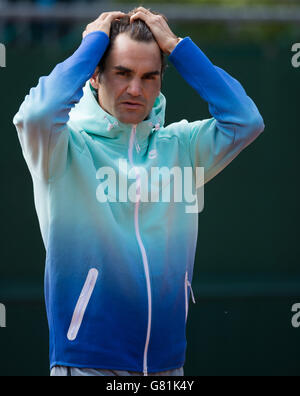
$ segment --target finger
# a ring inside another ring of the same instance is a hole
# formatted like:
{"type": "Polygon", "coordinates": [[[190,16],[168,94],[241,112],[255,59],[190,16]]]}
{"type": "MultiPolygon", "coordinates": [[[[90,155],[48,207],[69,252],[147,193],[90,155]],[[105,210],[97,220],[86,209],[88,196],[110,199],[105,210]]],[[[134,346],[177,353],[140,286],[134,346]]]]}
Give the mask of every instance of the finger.
{"type": "Polygon", "coordinates": [[[104,19],[110,18],[114,19],[115,18],[119,16],[119,17],[123,16],[127,15],[126,14],[120,11],[115,11],[117,12],[108,12],[102,13],[99,17],[99,19],[106,20],[104,19]]]}
{"type": "Polygon", "coordinates": [[[150,20],[148,19],[151,18],[153,14],[149,15],[151,14],[145,14],[144,12],[140,11],[138,11],[138,12],[131,16],[130,21],[131,24],[134,20],[139,19],[140,19],[146,22],[146,20],[150,20]]]}
{"type": "Polygon", "coordinates": [[[110,14],[107,12],[103,12],[105,13],[100,14],[98,18],[99,19],[104,19],[110,14]]]}
{"type": "Polygon", "coordinates": [[[127,14],[122,13],[118,13],[120,14],[109,15],[106,17],[104,21],[108,23],[112,23],[113,21],[122,19],[127,14]]]}
{"type": "Polygon", "coordinates": [[[151,14],[153,13],[149,10],[151,9],[147,9],[141,6],[142,7],[138,7],[136,10],[136,12],[140,11],[145,13],[149,15],[150,14],[151,14]]]}
{"type": "Polygon", "coordinates": [[[124,12],[119,11],[117,12],[113,12],[108,14],[108,17],[112,19],[114,19],[118,17],[122,17],[126,15],[124,12]]]}

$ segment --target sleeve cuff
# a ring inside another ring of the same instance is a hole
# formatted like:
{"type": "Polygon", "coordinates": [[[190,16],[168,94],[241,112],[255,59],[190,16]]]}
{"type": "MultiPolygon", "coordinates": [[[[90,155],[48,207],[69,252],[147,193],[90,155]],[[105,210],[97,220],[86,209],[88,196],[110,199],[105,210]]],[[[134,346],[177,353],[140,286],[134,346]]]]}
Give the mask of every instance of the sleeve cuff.
{"type": "Polygon", "coordinates": [[[186,37],[184,38],[180,41],[179,42],[169,56],[169,58],[171,61],[173,57],[176,57],[178,51],[180,51],[181,47],[186,45],[187,41],[191,40],[191,38],[190,37],[186,37]]]}
{"type": "Polygon", "coordinates": [[[84,37],[82,41],[84,41],[89,37],[90,39],[90,37],[95,35],[96,36],[102,37],[101,36],[106,39],[109,43],[110,39],[109,37],[106,33],[102,31],[95,31],[93,32],[92,32],[88,34],[84,37]]]}

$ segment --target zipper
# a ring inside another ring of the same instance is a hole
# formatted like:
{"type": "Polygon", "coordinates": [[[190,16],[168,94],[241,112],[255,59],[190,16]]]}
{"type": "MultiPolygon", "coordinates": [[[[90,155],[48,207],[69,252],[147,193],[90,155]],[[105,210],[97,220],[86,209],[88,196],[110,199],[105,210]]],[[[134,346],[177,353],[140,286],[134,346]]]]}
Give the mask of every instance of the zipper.
{"type": "MultiPolygon", "coordinates": [[[[152,304],[151,287],[149,267],[147,255],[143,242],[141,238],[139,227],[139,209],[141,194],[141,180],[139,170],[138,168],[134,166],[133,157],[133,147],[135,142],[136,130],[136,125],[133,125],[130,138],[128,154],[129,160],[131,165],[134,169],[136,174],[136,187],[137,201],[135,204],[134,218],[135,228],[135,232],[137,240],[142,257],[144,268],[146,280],[148,300],[148,322],[146,338],[144,350],[143,361],[143,370],[144,376],[148,376],[148,369],[147,365],[148,361],[148,350],[151,330],[152,308],[152,304]]],[[[136,149],[139,153],[139,147],[136,142],[136,149]]]]}
{"type": "Polygon", "coordinates": [[[89,270],[86,280],[79,297],[75,308],[67,335],[68,341],[74,341],[77,337],[79,330],[81,326],[84,315],[94,289],[99,273],[97,269],[93,268],[89,270]]]}
{"type": "Polygon", "coordinates": [[[196,302],[194,296],[194,295],[190,281],[188,279],[188,271],[186,271],[185,276],[185,321],[187,321],[188,313],[189,304],[188,297],[188,287],[189,287],[191,292],[192,300],[195,305],[196,302]]]}

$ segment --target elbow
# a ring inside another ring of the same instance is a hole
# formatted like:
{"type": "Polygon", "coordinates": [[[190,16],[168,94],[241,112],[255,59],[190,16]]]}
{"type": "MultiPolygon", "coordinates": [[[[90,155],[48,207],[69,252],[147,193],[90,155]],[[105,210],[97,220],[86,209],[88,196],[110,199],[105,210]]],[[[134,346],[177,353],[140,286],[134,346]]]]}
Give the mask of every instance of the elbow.
{"type": "Polygon", "coordinates": [[[265,127],[264,121],[260,113],[257,110],[257,113],[253,119],[250,127],[253,132],[258,135],[262,133],[264,131],[265,127]]]}
{"type": "Polygon", "coordinates": [[[18,130],[20,130],[23,126],[24,119],[23,118],[19,111],[13,118],[13,121],[12,121],[14,125],[17,129],[18,130]]]}
{"type": "Polygon", "coordinates": [[[32,88],[29,94],[25,98],[13,120],[13,123],[17,126],[21,124],[24,127],[32,127],[44,125],[48,123],[50,118],[54,116],[55,106],[55,102],[49,100],[42,95],[43,89],[32,88]]]}
{"type": "Polygon", "coordinates": [[[13,124],[21,129],[25,129],[37,127],[37,126],[41,127],[46,126],[49,120],[50,112],[45,106],[36,105],[36,106],[25,107],[21,107],[18,113],[14,116],[13,120],[13,124]]]}
{"type": "Polygon", "coordinates": [[[236,130],[235,143],[240,144],[245,147],[249,145],[251,143],[264,131],[265,127],[264,121],[258,110],[252,114],[245,117],[245,121],[236,130]]]}
{"type": "Polygon", "coordinates": [[[245,116],[245,120],[244,124],[248,135],[255,137],[259,135],[264,131],[265,127],[264,121],[260,113],[256,107],[255,107],[251,113],[249,113],[245,116]]]}

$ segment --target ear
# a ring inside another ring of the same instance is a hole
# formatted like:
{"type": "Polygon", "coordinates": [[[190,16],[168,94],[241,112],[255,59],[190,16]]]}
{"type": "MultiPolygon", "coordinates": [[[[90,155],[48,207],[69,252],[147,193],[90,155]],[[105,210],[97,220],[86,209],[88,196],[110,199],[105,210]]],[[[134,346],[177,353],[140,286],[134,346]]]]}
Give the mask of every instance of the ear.
{"type": "Polygon", "coordinates": [[[95,88],[97,91],[99,88],[99,82],[98,78],[99,72],[99,66],[97,66],[93,75],[90,79],[90,82],[94,89],[95,88]]]}

